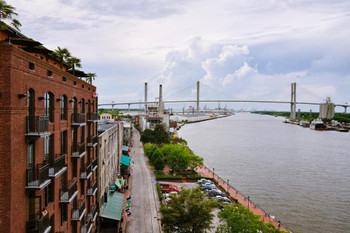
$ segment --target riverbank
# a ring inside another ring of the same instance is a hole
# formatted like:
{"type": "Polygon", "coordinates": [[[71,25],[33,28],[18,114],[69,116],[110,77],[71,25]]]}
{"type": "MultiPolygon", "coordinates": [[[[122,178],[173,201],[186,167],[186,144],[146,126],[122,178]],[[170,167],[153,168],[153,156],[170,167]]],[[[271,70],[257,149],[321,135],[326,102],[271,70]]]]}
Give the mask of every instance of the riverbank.
{"type": "Polygon", "coordinates": [[[197,169],[198,174],[202,175],[204,177],[212,178],[216,180],[218,184],[225,188],[227,186],[226,190],[230,195],[230,196],[238,200],[238,202],[242,204],[244,207],[248,208],[256,215],[257,215],[261,216],[261,220],[262,220],[266,223],[272,223],[273,225],[281,230],[285,231],[292,232],[292,231],[282,224],[275,216],[271,216],[271,215],[256,204],[247,196],[247,197],[240,192],[231,185],[230,185],[228,181],[229,180],[225,181],[220,177],[204,165],[203,166],[197,169]]]}

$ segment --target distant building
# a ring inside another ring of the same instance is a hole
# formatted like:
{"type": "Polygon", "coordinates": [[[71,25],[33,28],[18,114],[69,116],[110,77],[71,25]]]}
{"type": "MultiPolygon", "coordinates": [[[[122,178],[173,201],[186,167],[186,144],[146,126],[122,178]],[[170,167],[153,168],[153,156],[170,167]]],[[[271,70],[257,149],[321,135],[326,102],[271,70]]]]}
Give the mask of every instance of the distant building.
{"type": "Polygon", "coordinates": [[[97,106],[96,87],[69,73],[65,64],[61,69],[59,62],[50,57],[51,50],[46,49],[41,43],[26,37],[10,27],[0,32],[0,161],[0,226],[1,232],[14,232],[18,233],[33,232],[95,232],[97,213],[96,203],[97,183],[97,106]]]}
{"type": "Polygon", "coordinates": [[[100,120],[102,121],[107,120],[112,121],[113,120],[114,122],[112,115],[113,114],[107,113],[103,113],[101,114],[100,115],[100,120]]]}

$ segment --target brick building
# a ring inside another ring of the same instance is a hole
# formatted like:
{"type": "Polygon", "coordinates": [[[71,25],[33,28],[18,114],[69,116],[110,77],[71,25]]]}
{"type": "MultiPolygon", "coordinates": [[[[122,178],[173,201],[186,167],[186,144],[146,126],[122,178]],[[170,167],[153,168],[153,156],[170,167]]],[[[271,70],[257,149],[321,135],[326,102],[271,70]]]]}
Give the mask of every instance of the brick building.
{"type": "Polygon", "coordinates": [[[39,233],[50,232],[75,232],[80,233],[95,232],[97,213],[96,203],[97,185],[97,98],[95,97],[96,87],[68,73],[66,66],[60,67],[57,61],[51,59],[49,55],[51,51],[44,47],[38,42],[28,38],[10,27],[0,32],[0,207],[0,232],[35,232],[39,233]]]}

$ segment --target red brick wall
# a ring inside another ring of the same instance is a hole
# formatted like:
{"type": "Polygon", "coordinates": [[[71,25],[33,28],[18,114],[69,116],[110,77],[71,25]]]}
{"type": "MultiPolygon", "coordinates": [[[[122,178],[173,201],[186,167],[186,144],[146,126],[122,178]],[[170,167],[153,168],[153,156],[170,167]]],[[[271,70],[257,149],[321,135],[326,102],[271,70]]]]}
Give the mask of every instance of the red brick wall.
{"type": "MultiPolygon", "coordinates": [[[[0,154],[0,226],[1,232],[25,232],[28,215],[28,197],[25,190],[26,182],[27,154],[27,144],[25,140],[27,107],[27,98],[23,98],[19,99],[18,94],[26,94],[31,87],[35,92],[35,115],[40,116],[44,115],[44,100],[38,100],[38,97],[43,97],[45,92],[51,91],[54,95],[54,123],[50,123],[50,133],[54,135],[54,154],[60,154],[60,132],[67,129],[67,151],[66,160],[68,168],[67,173],[68,180],[72,180],[71,145],[72,140],[71,131],[71,103],[68,102],[68,121],[60,121],[60,102],[55,101],[62,95],[66,95],[69,100],[75,97],[79,100],[83,99],[92,101],[96,106],[96,99],[91,96],[97,88],[73,76],[46,62],[35,57],[13,46],[5,44],[0,44],[0,154]],[[29,62],[35,63],[35,71],[29,71],[29,62]],[[47,77],[47,70],[51,70],[53,74],[52,78],[47,77]],[[66,82],[61,81],[63,76],[66,77],[66,82]]],[[[48,208],[50,215],[55,214],[55,221],[54,232],[63,230],[71,232],[71,220],[70,222],[72,203],[68,208],[68,222],[61,228],[60,219],[59,190],[61,187],[59,176],[54,181],[55,193],[54,198],[54,202],[50,204],[48,208]]],[[[37,165],[43,163],[44,157],[44,137],[35,141],[35,161],[37,165]]],[[[78,159],[78,186],[79,194],[78,198],[88,198],[84,196],[80,197],[80,159],[78,159]]],[[[35,193],[36,196],[42,196],[42,206],[44,206],[43,190],[35,193]]],[[[78,143],[80,140],[80,130],[78,130],[78,143]]],[[[95,123],[94,122],[92,128],[95,133],[95,123]]],[[[87,137],[87,126],[85,126],[85,134],[87,137]]],[[[79,105],[78,103],[78,112],[80,112],[79,105]]],[[[84,110],[87,112],[87,105],[84,110]]]]}

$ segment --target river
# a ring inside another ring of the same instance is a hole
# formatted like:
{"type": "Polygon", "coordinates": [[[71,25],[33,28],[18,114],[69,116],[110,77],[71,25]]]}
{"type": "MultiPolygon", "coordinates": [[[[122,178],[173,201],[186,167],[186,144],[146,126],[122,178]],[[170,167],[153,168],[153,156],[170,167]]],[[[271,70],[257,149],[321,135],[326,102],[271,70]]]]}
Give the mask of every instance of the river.
{"type": "Polygon", "coordinates": [[[247,196],[255,203],[274,216],[294,232],[337,233],[350,232],[350,133],[342,133],[334,131],[316,131],[298,126],[283,123],[283,118],[245,113],[240,113],[233,116],[199,123],[185,125],[179,132],[179,136],[187,140],[189,147],[198,155],[204,158],[205,165],[211,169],[215,168],[215,173],[227,181],[234,187],[247,196]]]}

